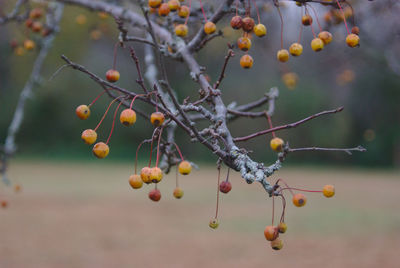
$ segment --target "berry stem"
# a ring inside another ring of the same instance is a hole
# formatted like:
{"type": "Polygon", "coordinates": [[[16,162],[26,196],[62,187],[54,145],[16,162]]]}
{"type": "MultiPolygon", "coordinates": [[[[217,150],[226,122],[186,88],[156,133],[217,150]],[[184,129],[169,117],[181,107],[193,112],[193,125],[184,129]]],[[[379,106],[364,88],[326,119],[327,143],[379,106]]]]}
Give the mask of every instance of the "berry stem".
{"type": "Polygon", "coordinates": [[[152,157],[153,146],[155,133],[158,131],[158,128],[155,128],[152,135],[151,141],[150,154],[148,167],[152,166],[151,165],[152,157]]]}
{"type": "MultiPolygon", "coordinates": [[[[299,37],[298,42],[300,45],[302,36],[303,29],[303,25],[301,22],[300,26],[299,37]]],[[[303,15],[303,7],[301,7],[300,12],[301,16],[300,17],[304,16],[303,15]]]]}
{"type": "Polygon", "coordinates": [[[107,146],[113,133],[115,124],[116,116],[120,106],[122,105],[122,103],[121,101],[115,110],[113,119],[112,126],[109,136],[106,142],[107,146]]]}
{"type": "Polygon", "coordinates": [[[226,182],[230,181],[229,180],[230,171],[230,167],[228,167],[227,173],[226,182]]]}
{"type": "Polygon", "coordinates": [[[138,153],[141,147],[144,143],[148,143],[149,141],[150,140],[145,140],[141,142],[138,146],[136,152],[135,164],[134,166],[135,174],[137,174],[137,167],[138,157],[138,153]]]}
{"type": "Polygon", "coordinates": [[[284,23],[283,19],[279,6],[278,6],[276,7],[280,18],[281,24],[281,49],[283,49],[283,39],[284,23]]]}
{"type": "Polygon", "coordinates": [[[204,15],[205,22],[208,22],[207,17],[204,10],[203,5],[201,0],[199,0],[200,6],[202,11],[203,17],[204,15]]]}
{"type": "Polygon", "coordinates": [[[336,1],[343,16],[344,23],[348,34],[350,34],[350,31],[349,31],[347,23],[344,12],[341,5],[340,4],[338,0],[336,0],[336,1]]]}
{"type": "Polygon", "coordinates": [[[111,101],[108,107],[103,115],[103,116],[98,124],[95,128],[94,131],[98,131],[97,130],[102,123],[110,108],[113,103],[124,96],[120,96],[111,101]]]}
{"type": "Polygon", "coordinates": [[[260,24],[260,16],[258,7],[256,3],[255,4],[255,0],[252,0],[254,7],[255,7],[258,20],[258,24],[260,24]]]}
{"type": "Polygon", "coordinates": [[[240,0],[236,0],[235,3],[235,11],[237,17],[238,15],[238,1],[240,0]]]}
{"type": "MultiPolygon", "coordinates": [[[[275,184],[278,185],[281,180],[282,184],[283,182],[284,184],[287,188],[285,189],[289,189],[292,195],[294,195],[294,193],[291,188],[292,187],[288,187],[290,186],[281,178],[277,180],[275,184]]],[[[280,189],[279,194],[281,191],[280,189]]]]}
{"type": "Polygon", "coordinates": [[[217,194],[216,209],[215,219],[219,218],[218,217],[219,205],[219,192],[220,176],[220,171],[221,167],[219,164],[217,168],[218,170],[217,186],[217,194]]]}
{"type": "Polygon", "coordinates": [[[158,136],[157,150],[156,163],[156,167],[158,167],[160,153],[159,152],[159,148],[161,140],[161,138],[164,127],[162,126],[160,130],[159,137],[158,136]]]}
{"type": "Polygon", "coordinates": [[[179,154],[182,161],[184,161],[184,158],[178,145],[174,142],[173,143],[175,146],[179,154]]]}
{"type": "Polygon", "coordinates": [[[308,5],[311,9],[313,12],[317,22],[320,32],[322,32],[322,28],[320,22],[316,11],[312,5],[308,5]]]}
{"type": "Polygon", "coordinates": [[[187,25],[191,12],[191,8],[192,0],[189,0],[189,13],[185,20],[184,26],[185,25],[187,25]]]}
{"type": "Polygon", "coordinates": [[[176,165],[176,188],[180,187],[179,186],[178,179],[178,165],[176,165]]]}
{"type": "MultiPolygon", "coordinates": [[[[313,28],[313,24],[311,23],[310,25],[312,33],[314,38],[316,38],[316,35],[313,28]]],[[[306,5],[305,7],[305,14],[310,16],[312,19],[312,17],[309,13],[306,5]]]]}
{"type": "Polygon", "coordinates": [[[130,105],[130,109],[132,109],[133,104],[137,97],[146,95],[144,94],[139,94],[141,95],[136,95],[132,100],[130,105]]]}
{"type": "Polygon", "coordinates": [[[282,195],[279,196],[282,198],[282,207],[283,207],[281,216],[280,221],[280,222],[284,222],[284,219],[286,207],[286,200],[284,196],[282,195]]]}
{"type": "Polygon", "coordinates": [[[106,91],[107,90],[104,90],[87,106],[90,108],[106,91]]]}
{"type": "MultiPolygon", "coordinates": [[[[272,121],[271,118],[267,112],[266,111],[266,115],[270,129],[274,128],[273,127],[272,121]]],[[[276,138],[276,135],[274,131],[272,131],[272,134],[273,138],[276,138]]]]}
{"type": "Polygon", "coordinates": [[[273,227],[274,223],[275,208],[275,195],[273,195],[272,198],[272,224],[271,224],[273,227]]]}
{"type": "Polygon", "coordinates": [[[297,188],[289,187],[285,188],[281,188],[279,192],[280,193],[284,190],[288,190],[293,191],[291,190],[306,192],[316,193],[320,193],[323,191],[319,190],[318,191],[316,190],[309,190],[297,188]]]}

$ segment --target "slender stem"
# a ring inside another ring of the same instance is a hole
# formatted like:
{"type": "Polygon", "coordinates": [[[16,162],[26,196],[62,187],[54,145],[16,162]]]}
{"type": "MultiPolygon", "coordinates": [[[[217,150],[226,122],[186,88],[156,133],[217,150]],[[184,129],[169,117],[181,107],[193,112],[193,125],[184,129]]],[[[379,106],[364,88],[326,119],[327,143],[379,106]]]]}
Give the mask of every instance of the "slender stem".
{"type": "Polygon", "coordinates": [[[138,153],[141,147],[144,143],[148,143],[152,140],[145,140],[141,142],[138,146],[136,152],[135,164],[134,166],[135,174],[137,174],[137,169],[138,157],[138,153]]]}
{"type": "Polygon", "coordinates": [[[103,116],[98,124],[95,128],[94,131],[98,131],[97,130],[102,123],[104,119],[108,113],[109,110],[112,104],[119,99],[125,96],[120,96],[116,98],[111,101],[108,107],[103,115],[103,116]]]}
{"type": "Polygon", "coordinates": [[[122,104],[122,103],[121,101],[115,110],[113,119],[112,126],[109,136],[106,142],[106,144],[108,144],[112,135],[114,130],[115,122],[118,110],[119,110],[119,108],[122,104]]]}
{"type": "Polygon", "coordinates": [[[90,108],[106,91],[107,90],[104,90],[87,106],[90,108]]]}
{"type": "Polygon", "coordinates": [[[179,154],[182,161],[184,161],[184,158],[178,145],[174,142],[173,143],[175,146],[179,154]]]}
{"type": "Polygon", "coordinates": [[[176,188],[180,187],[179,186],[178,181],[178,172],[179,174],[178,169],[178,165],[176,165],[176,188]]]}
{"type": "Polygon", "coordinates": [[[156,167],[158,167],[160,152],[159,147],[161,142],[161,138],[164,127],[163,125],[160,130],[159,137],[158,136],[157,150],[156,163],[156,167]]]}
{"type": "Polygon", "coordinates": [[[255,0],[252,0],[254,7],[255,7],[258,20],[258,24],[260,24],[260,16],[258,7],[256,3],[255,4],[255,0]]]}
{"type": "Polygon", "coordinates": [[[338,0],[336,0],[337,3],[339,7],[342,14],[345,26],[348,34],[350,34],[350,33],[347,23],[344,12],[341,5],[340,4],[338,0]]]}
{"type": "Polygon", "coordinates": [[[219,218],[218,217],[219,205],[219,195],[220,189],[219,191],[220,179],[220,171],[221,167],[220,165],[217,167],[218,171],[217,186],[217,194],[216,209],[215,219],[219,218]]]}
{"type": "Polygon", "coordinates": [[[281,23],[281,33],[280,31],[281,37],[280,36],[281,41],[281,49],[283,49],[283,39],[284,23],[283,19],[279,6],[276,6],[280,19],[281,23]]]}
{"type": "Polygon", "coordinates": [[[148,167],[152,166],[151,165],[152,158],[153,146],[155,134],[156,132],[157,134],[158,128],[155,128],[155,130],[153,132],[151,140],[150,153],[149,162],[148,167]]]}
{"type": "Polygon", "coordinates": [[[192,0],[189,0],[189,13],[185,20],[184,26],[185,25],[187,25],[191,12],[191,8],[192,0]]]}
{"type": "Polygon", "coordinates": [[[227,182],[229,181],[230,171],[230,167],[228,167],[226,179],[226,183],[227,182]]]}
{"type": "Polygon", "coordinates": [[[207,17],[204,10],[203,5],[201,0],[199,0],[200,6],[202,11],[203,17],[204,15],[205,22],[207,22],[207,17]]]}
{"type": "MultiPolygon", "coordinates": [[[[272,120],[271,121],[271,116],[267,113],[265,111],[265,114],[267,118],[270,129],[274,128],[273,127],[272,120]]],[[[276,138],[275,132],[273,130],[272,133],[273,138],[276,138]]]]}
{"type": "Polygon", "coordinates": [[[322,28],[319,20],[318,15],[316,11],[312,5],[308,5],[312,10],[316,19],[320,32],[322,32],[322,28]]]}
{"type": "Polygon", "coordinates": [[[275,209],[275,195],[273,195],[272,198],[272,224],[271,224],[273,227],[274,223],[275,209]]]}

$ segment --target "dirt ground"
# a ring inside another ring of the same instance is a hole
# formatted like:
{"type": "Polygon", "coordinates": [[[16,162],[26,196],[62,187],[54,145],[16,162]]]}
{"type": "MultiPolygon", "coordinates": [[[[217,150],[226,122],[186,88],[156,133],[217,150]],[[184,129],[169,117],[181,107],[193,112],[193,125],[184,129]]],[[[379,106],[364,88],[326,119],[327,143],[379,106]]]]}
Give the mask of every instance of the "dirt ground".
{"type": "Polygon", "coordinates": [[[330,200],[319,194],[307,194],[308,200],[306,207],[296,208],[289,203],[286,220],[289,231],[280,237],[284,240],[284,248],[280,251],[273,251],[263,235],[263,229],[271,222],[271,202],[260,185],[248,185],[236,174],[230,177],[234,188],[229,194],[222,196],[220,210],[220,227],[216,230],[209,229],[208,222],[215,211],[216,172],[206,168],[201,171],[194,171],[192,175],[180,178],[180,183],[185,192],[183,199],[175,200],[172,195],[176,179],[173,174],[166,176],[159,186],[163,194],[160,203],[153,203],[146,197],[150,187],[146,186],[140,190],[132,190],[127,183],[128,176],[132,171],[129,165],[104,162],[80,164],[48,162],[33,162],[19,161],[12,164],[10,176],[23,184],[23,192],[16,194],[2,187],[0,194],[9,201],[9,208],[0,210],[0,268],[16,267],[65,268],[142,267],[362,267],[400,267],[400,176],[398,172],[386,171],[297,168],[285,169],[277,174],[293,186],[319,189],[328,182],[335,185],[337,194],[330,200]]]}

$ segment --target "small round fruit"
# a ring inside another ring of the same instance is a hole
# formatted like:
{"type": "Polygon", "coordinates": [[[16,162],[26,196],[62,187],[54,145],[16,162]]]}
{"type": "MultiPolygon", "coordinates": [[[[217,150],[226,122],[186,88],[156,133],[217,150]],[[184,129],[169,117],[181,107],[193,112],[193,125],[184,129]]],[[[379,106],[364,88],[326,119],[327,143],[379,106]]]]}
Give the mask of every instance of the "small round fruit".
{"type": "Polygon", "coordinates": [[[33,22],[31,28],[33,32],[37,32],[36,33],[41,31],[43,27],[42,23],[38,21],[34,21],[36,22],[33,22]]]}
{"type": "Polygon", "coordinates": [[[182,198],[184,193],[182,189],[183,188],[177,187],[176,187],[173,192],[174,197],[178,199],[182,198]]]}
{"type": "Polygon", "coordinates": [[[106,78],[109,82],[113,82],[111,83],[118,81],[120,77],[120,73],[117,70],[111,69],[106,72],[106,78]]]}
{"type": "Polygon", "coordinates": [[[283,248],[283,241],[279,238],[278,238],[273,241],[271,241],[271,248],[275,250],[279,250],[283,248]]]}
{"type": "Polygon", "coordinates": [[[296,86],[298,81],[298,76],[296,73],[292,72],[289,72],[282,75],[282,80],[285,85],[290,89],[292,90],[295,89],[296,86]]]}
{"type": "Polygon", "coordinates": [[[169,3],[168,4],[170,11],[175,11],[179,9],[180,7],[180,2],[177,0],[171,0],[167,2],[169,3]]]}
{"type": "Polygon", "coordinates": [[[322,39],[318,38],[314,38],[311,42],[311,48],[315,51],[317,52],[322,50],[324,47],[324,41],[323,43],[322,39]]]}
{"type": "Polygon", "coordinates": [[[351,33],[358,35],[359,35],[360,30],[359,27],[355,26],[353,28],[352,26],[351,33]]]}
{"type": "Polygon", "coordinates": [[[273,151],[280,152],[282,151],[284,142],[281,138],[276,137],[272,139],[271,138],[270,145],[270,146],[273,151]]]}
{"type": "Polygon", "coordinates": [[[170,13],[170,9],[168,4],[166,3],[162,3],[159,8],[158,10],[158,14],[161,16],[166,16],[170,13]]]}
{"type": "Polygon", "coordinates": [[[34,21],[32,19],[28,18],[25,22],[25,26],[28,28],[31,28],[33,24],[34,21]]]}
{"type": "Polygon", "coordinates": [[[252,67],[253,65],[253,59],[250,55],[246,54],[241,57],[240,62],[241,67],[246,68],[244,69],[248,69],[252,67]]]}
{"type": "Polygon", "coordinates": [[[83,120],[87,119],[90,115],[90,108],[86,105],[81,105],[76,108],[76,115],[82,120],[83,120]]]}
{"type": "Polygon", "coordinates": [[[157,8],[161,5],[162,1],[163,0],[149,0],[148,3],[148,5],[152,8],[157,8]]]}
{"type": "Polygon", "coordinates": [[[37,19],[41,18],[43,14],[43,10],[40,8],[35,8],[31,10],[29,14],[29,18],[33,19],[37,19]]]}
{"type": "Polygon", "coordinates": [[[238,48],[243,51],[247,51],[251,48],[251,44],[252,44],[250,39],[247,37],[240,37],[237,42],[238,48]]]}
{"type": "Polygon", "coordinates": [[[93,153],[96,157],[101,159],[106,157],[109,153],[109,146],[106,144],[102,142],[99,142],[95,144],[93,148],[93,153]]]}
{"type": "Polygon", "coordinates": [[[277,54],[277,59],[281,62],[287,62],[289,59],[289,53],[286,49],[282,49],[278,51],[277,54]]]}
{"type": "Polygon", "coordinates": [[[256,24],[258,25],[255,25],[253,30],[254,30],[255,35],[259,37],[265,36],[267,32],[267,30],[265,26],[266,25],[260,24],[256,24]]]}
{"type": "Polygon", "coordinates": [[[335,192],[335,187],[332,185],[325,185],[323,188],[323,195],[328,198],[330,198],[334,196],[335,192]]]}
{"type": "Polygon", "coordinates": [[[183,5],[179,8],[178,12],[178,16],[182,18],[185,18],[189,16],[190,12],[190,10],[188,6],[183,5]]]}
{"type": "Polygon", "coordinates": [[[231,183],[228,181],[224,181],[220,183],[219,188],[220,192],[225,193],[225,194],[231,191],[232,187],[231,183]]]}
{"type": "Polygon", "coordinates": [[[178,167],[179,173],[183,175],[187,175],[190,174],[191,170],[192,170],[192,166],[191,166],[190,162],[183,160],[185,161],[181,161],[178,167]]]}
{"type": "Polygon", "coordinates": [[[149,167],[144,167],[141,169],[140,176],[141,178],[144,183],[149,184],[152,182],[150,176],[151,172],[151,168],[149,167]]]}
{"type": "Polygon", "coordinates": [[[347,35],[346,40],[347,45],[350,47],[355,47],[359,45],[359,41],[360,39],[358,35],[352,33],[352,34],[347,35]]]}
{"type": "Polygon", "coordinates": [[[143,183],[143,182],[140,175],[136,174],[129,176],[129,182],[130,186],[134,189],[138,189],[142,187],[143,183]]]}
{"type": "Polygon", "coordinates": [[[24,48],[29,51],[29,50],[33,50],[35,47],[35,42],[29,39],[28,39],[24,41],[24,48]]]}
{"type": "Polygon", "coordinates": [[[120,115],[120,121],[123,125],[128,126],[129,126],[133,125],[136,121],[136,114],[134,110],[130,109],[126,109],[122,111],[120,115]]]}
{"type": "Polygon", "coordinates": [[[17,193],[21,192],[22,188],[23,187],[19,184],[15,184],[14,189],[15,192],[17,193]]]}
{"type": "Polygon", "coordinates": [[[175,33],[177,36],[184,37],[188,34],[188,29],[187,25],[183,24],[180,24],[175,27],[175,33]]]}
{"type": "Polygon", "coordinates": [[[291,55],[296,56],[300,56],[302,54],[303,50],[303,46],[301,44],[297,43],[293,43],[290,47],[289,50],[291,55]]]}
{"type": "Polygon", "coordinates": [[[14,49],[14,53],[18,56],[23,56],[25,53],[25,49],[21,46],[19,46],[14,49]]]}
{"type": "Polygon", "coordinates": [[[331,33],[327,31],[323,31],[318,34],[318,38],[319,38],[323,41],[324,45],[326,45],[330,43],[331,43],[331,42],[333,38],[331,33]]]}
{"type": "Polygon", "coordinates": [[[253,31],[253,29],[255,25],[255,24],[254,20],[250,17],[245,17],[244,19],[243,17],[242,24],[242,28],[245,32],[249,32],[253,31]]]}
{"type": "Polygon", "coordinates": [[[97,132],[91,129],[87,129],[83,131],[81,135],[81,138],[86,144],[90,145],[96,142],[97,138],[97,132]]]}
{"type": "Polygon", "coordinates": [[[82,25],[86,24],[87,20],[87,17],[85,15],[81,14],[77,16],[75,20],[78,25],[82,25]]]}
{"type": "Polygon", "coordinates": [[[150,120],[153,125],[157,127],[163,124],[163,123],[165,119],[165,117],[163,113],[159,112],[155,112],[151,114],[150,120]]]}
{"type": "Polygon", "coordinates": [[[214,229],[218,228],[219,224],[219,223],[218,219],[214,218],[210,220],[209,225],[210,228],[214,229]]]}
{"type": "Polygon", "coordinates": [[[307,201],[307,199],[305,195],[300,193],[298,193],[294,195],[292,199],[293,204],[297,207],[301,207],[305,205],[307,201]]]}
{"type": "Polygon", "coordinates": [[[279,236],[278,227],[274,226],[270,225],[272,226],[266,226],[265,231],[264,229],[264,234],[265,238],[269,241],[271,241],[275,240],[279,236]]]}
{"type": "Polygon", "coordinates": [[[1,202],[1,206],[2,208],[6,208],[8,206],[8,202],[4,200],[2,201],[1,202]]]}
{"type": "Polygon", "coordinates": [[[205,23],[204,28],[204,32],[208,35],[214,33],[216,30],[216,26],[213,22],[209,21],[205,23]]]}
{"type": "Polygon", "coordinates": [[[153,183],[157,183],[161,181],[163,177],[163,174],[161,169],[157,167],[153,167],[152,169],[151,167],[150,175],[150,179],[153,183]]]}
{"type": "Polygon", "coordinates": [[[283,222],[280,222],[278,226],[278,232],[281,233],[285,233],[287,230],[287,224],[283,222]]]}
{"type": "Polygon", "coordinates": [[[148,197],[149,195],[149,198],[153,201],[158,202],[161,198],[161,194],[160,190],[156,189],[154,189],[150,191],[148,197]]]}
{"type": "Polygon", "coordinates": [[[237,30],[241,28],[242,28],[243,22],[241,17],[239,16],[236,16],[232,17],[230,24],[232,28],[237,30]]]}
{"type": "Polygon", "coordinates": [[[312,17],[308,14],[304,15],[302,17],[302,24],[306,26],[307,26],[311,25],[313,21],[312,17]]]}
{"type": "Polygon", "coordinates": [[[110,15],[106,12],[98,12],[98,14],[97,14],[99,18],[104,20],[108,18],[109,16],[110,15]]]}

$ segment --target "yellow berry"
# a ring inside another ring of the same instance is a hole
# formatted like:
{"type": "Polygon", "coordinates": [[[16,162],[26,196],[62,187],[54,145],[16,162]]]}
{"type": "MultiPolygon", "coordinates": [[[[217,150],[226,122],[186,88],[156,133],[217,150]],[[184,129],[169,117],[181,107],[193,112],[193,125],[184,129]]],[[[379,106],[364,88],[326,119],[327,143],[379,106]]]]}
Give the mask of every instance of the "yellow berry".
{"type": "Polygon", "coordinates": [[[174,11],[178,10],[180,6],[180,2],[177,0],[170,0],[168,3],[168,4],[170,11],[174,11]]]}
{"type": "Polygon", "coordinates": [[[126,109],[122,111],[120,115],[120,121],[123,125],[128,126],[129,126],[133,125],[136,121],[136,114],[134,110],[130,109],[126,109]]]}
{"type": "Polygon", "coordinates": [[[248,51],[251,47],[251,40],[247,37],[240,37],[237,42],[238,48],[242,50],[243,51],[248,51]]]}
{"type": "Polygon", "coordinates": [[[143,167],[141,170],[140,176],[143,182],[147,184],[151,183],[152,182],[150,176],[151,172],[151,168],[149,167],[143,167]]]}
{"type": "Polygon", "coordinates": [[[81,105],[76,108],[76,114],[81,120],[85,120],[86,119],[90,116],[90,110],[88,106],[86,105],[81,105]]]}
{"type": "Polygon", "coordinates": [[[130,186],[134,189],[138,189],[142,187],[143,183],[142,179],[141,179],[140,175],[136,174],[129,176],[129,182],[130,186]]]}
{"type": "Polygon", "coordinates": [[[75,20],[76,20],[76,23],[80,25],[84,25],[87,21],[87,19],[85,15],[81,14],[77,16],[75,20]]]}
{"type": "Polygon", "coordinates": [[[300,56],[302,54],[303,50],[303,46],[301,44],[297,43],[293,43],[290,47],[289,50],[291,55],[296,56],[300,56]]]}
{"type": "Polygon", "coordinates": [[[286,49],[282,49],[278,51],[277,54],[277,59],[281,62],[287,62],[289,59],[289,53],[286,49]]]}
{"type": "Polygon", "coordinates": [[[346,38],[346,42],[349,47],[355,47],[359,45],[359,41],[360,39],[358,35],[354,34],[348,34],[346,38]]]}
{"type": "Polygon", "coordinates": [[[214,229],[218,228],[219,224],[219,223],[218,219],[214,218],[215,219],[210,220],[209,225],[210,228],[214,229]]]}
{"type": "Polygon", "coordinates": [[[280,222],[278,226],[278,229],[279,233],[285,233],[287,229],[287,227],[286,223],[282,222],[280,222]]]}
{"type": "Polygon", "coordinates": [[[323,31],[318,34],[318,38],[319,38],[323,41],[324,45],[326,45],[330,43],[331,43],[331,42],[333,38],[331,33],[327,31],[323,31]]]}
{"type": "Polygon", "coordinates": [[[252,67],[253,65],[253,59],[250,55],[246,54],[241,57],[240,62],[241,67],[246,68],[244,69],[248,69],[252,67]]]}
{"type": "Polygon", "coordinates": [[[204,32],[209,35],[210,34],[214,33],[216,30],[216,26],[213,22],[209,21],[205,23],[204,28],[204,32]]]}
{"type": "Polygon", "coordinates": [[[106,144],[102,142],[99,142],[95,144],[93,148],[93,153],[96,157],[101,159],[106,157],[109,153],[109,146],[106,144]]]}
{"type": "Polygon", "coordinates": [[[271,243],[271,248],[275,250],[279,250],[282,249],[283,245],[283,241],[279,238],[277,238],[269,243],[271,243]]]}
{"type": "Polygon", "coordinates": [[[295,89],[296,86],[298,81],[298,77],[296,73],[290,72],[289,72],[282,75],[282,80],[283,82],[286,86],[287,87],[292,90],[295,89]]]}
{"type": "Polygon", "coordinates": [[[189,7],[188,7],[184,5],[183,5],[179,8],[178,12],[178,16],[182,18],[185,18],[189,16],[190,12],[190,11],[189,7]]]}
{"type": "Polygon", "coordinates": [[[153,167],[152,169],[151,167],[150,175],[150,179],[153,183],[157,183],[161,181],[163,177],[163,174],[161,169],[157,167],[153,167]]]}
{"type": "Polygon", "coordinates": [[[180,163],[178,167],[179,173],[183,175],[187,175],[191,173],[192,168],[191,164],[187,161],[184,161],[180,162],[180,163]]]}
{"type": "Polygon", "coordinates": [[[284,142],[281,138],[276,137],[272,139],[271,138],[270,145],[271,149],[277,152],[278,152],[282,151],[284,142]]]}
{"type": "Polygon", "coordinates": [[[328,198],[333,197],[335,193],[335,187],[332,185],[325,185],[323,188],[323,195],[328,198]]]}
{"type": "Polygon", "coordinates": [[[184,193],[182,189],[180,187],[176,187],[173,192],[174,197],[178,199],[182,198],[184,193]]]}
{"type": "Polygon", "coordinates": [[[163,113],[159,112],[155,112],[151,114],[150,120],[153,125],[157,127],[158,126],[162,125],[165,119],[165,117],[163,113]]]}
{"type": "Polygon", "coordinates": [[[29,39],[28,39],[24,41],[24,48],[29,51],[29,50],[33,50],[35,47],[35,42],[29,39]]]}
{"type": "Polygon", "coordinates": [[[258,24],[256,25],[255,25],[253,30],[256,36],[261,37],[266,35],[267,31],[266,27],[262,24],[258,24]]]}
{"type": "Polygon", "coordinates": [[[183,24],[180,24],[175,27],[175,33],[177,36],[184,37],[188,34],[188,29],[187,25],[183,24]]]}
{"type": "Polygon", "coordinates": [[[81,137],[84,142],[89,145],[93,144],[97,139],[97,135],[96,131],[95,131],[91,129],[87,129],[82,132],[81,137]]]}
{"type": "Polygon", "coordinates": [[[319,38],[314,38],[311,43],[311,46],[313,50],[317,52],[322,50],[324,47],[324,42],[319,38]]]}
{"type": "Polygon", "coordinates": [[[152,8],[157,8],[161,5],[162,1],[163,0],[149,0],[148,3],[148,5],[152,8]]]}

